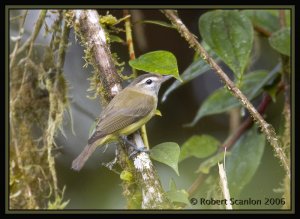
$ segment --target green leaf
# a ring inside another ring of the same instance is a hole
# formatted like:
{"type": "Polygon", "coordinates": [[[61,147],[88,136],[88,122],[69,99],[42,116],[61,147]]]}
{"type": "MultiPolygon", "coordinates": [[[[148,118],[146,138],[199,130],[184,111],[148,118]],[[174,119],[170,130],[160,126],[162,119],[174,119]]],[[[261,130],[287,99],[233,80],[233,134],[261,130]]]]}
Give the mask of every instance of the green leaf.
{"type": "Polygon", "coordinates": [[[172,201],[172,202],[181,203],[189,204],[189,198],[188,200],[189,195],[184,189],[178,190],[175,183],[173,179],[171,179],[169,185],[170,190],[166,193],[168,199],[172,201]]]}
{"type": "Polygon", "coordinates": [[[271,97],[273,102],[276,102],[276,96],[278,88],[278,86],[274,86],[276,85],[265,88],[264,89],[270,96],[271,97]]]}
{"type": "Polygon", "coordinates": [[[129,65],[134,68],[142,71],[154,73],[166,75],[171,75],[175,77],[177,79],[181,81],[181,79],[179,75],[176,57],[170,52],[166,51],[153,51],[140,56],[137,59],[129,61],[129,65]]]}
{"type": "MultiPolygon", "coordinates": [[[[218,162],[221,162],[224,158],[224,154],[225,152],[220,152],[222,153],[217,153],[217,154],[209,158],[200,164],[199,168],[196,171],[196,173],[200,173],[201,172],[205,174],[208,174],[210,171],[211,167],[215,166],[218,162]]],[[[226,157],[230,155],[231,154],[230,152],[226,152],[226,156],[226,157]]]]}
{"type": "Polygon", "coordinates": [[[63,202],[64,196],[63,198],[65,191],[66,187],[64,185],[61,195],[57,195],[55,198],[55,200],[49,200],[48,203],[47,209],[54,209],[58,210],[61,209],[65,209],[65,208],[68,204],[70,200],[64,201],[63,202]]]}
{"type": "MultiPolygon", "coordinates": [[[[179,87],[187,83],[197,77],[205,73],[212,68],[200,57],[193,62],[192,63],[180,76],[181,77],[183,82],[177,81],[179,80],[174,81],[172,85],[166,90],[162,97],[162,101],[165,101],[170,93],[172,92],[179,87]]],[[[220,60],[217,55],[213,52],[207,44],[203,41],[201,44],[206,50],[210,56],[211,57],[217,62],[221,61],[220,60]]]]}
{"type": "MultiPolygon", "coordinates": [[[[265,10],[243,10],[242,13],[244,14],[252,21],[253,25],[264,29],[271,33],[276,31],[280,28],[279,21],[278,17],[269,11],[265,10]]],[[[273,11],[277,11],[279,10],[275,10],[273,11]]]]}
{"type": "Polygon", "coordinates": [[[164,142],[166,143],[162,143],[154,147],[150,150],[150,154],[151,158],[155,160],[165,164],[169,166],[175,171],[177,175],[179,175],[178,168],[178,160],[180,152],[180,148],[178,144],[173,142],[164,142]]]}
{"type": "Polygon", "coordinates": [[[277,51],[282,54],[289,56],[290,56],[290,32],[291,34],[290,28],[284,28],[272,34],[269,40],[270,45],[277,51]]]}
{"type": "Polygon", "coordinates": [[[111,42],[124,43],[125,41],[121,38],[118,36],[109,34],[111,35],[109,35],[110,41],[111,42]]]}
{"type": "MultiPolygon", "coordinates": [[[[189,127],[193,126],[203,117],[209,115],[218,114],[226,111],[230,109],[241,105],[239,101],[226,89],[222,87],[213,92],[202,104],[197,113],[195,117],[191,123],[185,125],[185,127],[189,127]]],[[[262,87],[268,83],[278,75],[281,65],[277,65],[272,71],[268,73],[264,70],[260,70],[249,73],[244,77],[243,82],[240,89],[246,96],[250,101],[262,92],[262,87]]]]}
{"type": "Polygon", "coordinates": [[[225,166],[228,182],[229,190],[232,197],[238,197],[244,186],[248,184],[257,170],[258,167],[261,161],[262,156],[264,151],[265,143],[265,138],[263,134],[259,134],[256,126],[254,126],[248,131],[236,142],[231,151],[231,154],[228,158],[227,156],[225,166]]]}
{"type": "Polygon", "coordinates": [[[241,78],[248,63],[253,43],[253,28],[250,19],[245,15],[235,10],[217,10],[215,11],[208,12],[201,16],[199,20],[199,30],[202,37],[205,41],[214,51],[232,70],[238,79],[241,78]]]}
{"type": "Polygon", "coordinates": [[[207,135],[195,135],[191,137],[182,145],[179,160],[180,161],[192,156],[199,158],[203,158],[207,157],[211,155],[216,151],[218,146],[220,143],[218,140],[211,136],[207,135]]]}
{"type": "Polygon", "coordinates": [[[155,20],[144,20],[136,23],[144,23],[153,24],[169,28],[176,29],[172,24],[166,22],[155,20]]]}
{"type": "Polygon", "coordinates": [[[271,82],[273,83],[268,83],[270,84],[266,85],[263,87],[264,91],[266,91],[271,97],[273,102],[276,102],[276,97],[278,89],[278,86],[281,81],[281,76],[279,73],[276,78],[271,82]]]}

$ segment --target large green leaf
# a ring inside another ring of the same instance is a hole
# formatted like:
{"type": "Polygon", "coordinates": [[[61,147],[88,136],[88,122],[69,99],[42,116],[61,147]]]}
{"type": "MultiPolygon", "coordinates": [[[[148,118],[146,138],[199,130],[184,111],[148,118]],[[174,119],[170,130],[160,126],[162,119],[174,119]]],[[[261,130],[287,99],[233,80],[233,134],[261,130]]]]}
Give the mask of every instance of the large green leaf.
{"type": "Polygon", "coordinates": [[[290,56],[290,42],[291,32],[290,28],[284,28],[280,30],[272,34],[273,35],[269,38],[269,42],[272,47],[279,52],[285,55],[290,56]]]}
{"type": "MultiPolygon", "coordinates": [[[[263,29],[266,30],[271,33],[276,31],[280,28],[279,21],[278,17],[269,11],[265,10],[243,10],[242,13],[249,17],[251,20],[253,24],[253,25],[263,29]]],[[[273,10],[276,11],[278,10],[273,10]]]]}
{"type": "Polygon", "coordinates": [[[166,75],[171,75],[175,77],[177,79],[181,81],[179,74],[176,57],[170,52],[166,51],[154,51],[142,55],[137,58],[137,59],[129,61],[129,65],[134,68],[142,71],[154,73],[166,75]]]}
{"type": "Polygon", "coordinates": [[[229,189],[231,196],[237,198],[244,187],[246,185],[250,182],[258,167],[261,161],[262,156],[264,151],[265,143],[265,138],[263,134],[259,134],[255,125],[250,130],[245,133],[234,145],[230,156],[226,157],[225,167],[227,176],[229,189]]]}
{"type": "MultiPolygon", "coordinates": [[[[166,90],[162,97],[162,101],[165,101],[170,93],[172,92],[179,87],[187,83],[197,77],[205,73],[212,68],[200,57],[194,61],[180,76],[181,77],[183,82],[177,81],[179,80],[174,81],[172,85],[166,90]]],[[[220,59],[210,48],[204,41],[201,44],[206,50],[210,56],[211,57],[217,62],[221,60],[220,59]]]]}
{"type": "Polygon", "coordinates": [[[180,148],[178,144],[173,142],[164,142],[166,143],[162,143],[154,147],[150,150],[150,154],[151,158],[155,160],[165,164],[169,166],[179,175],[178,168],[178,161],[180,153],[180,148]]]}
{"type": "MultiPolygon", "coordinates": [[[[191,123],[184,125],[187,127],[193,126],[203,117],[209,115],[218,114],[226,111],[234,107],[240,106],[240,102],[226,89],[222,87],[213,92],[203,103],[199,109],[195,117],[191,123]]],[[[246,96],[250,100],[251,100],[262,92],[262,87],[274,79],[279,72],[280,68],[280,65],[277,65],[272,71],[268,73],[264,70],[256,71],[249,73],[245,76],[242,84],[240,88],[241,90],[246,96]]]]}
{"type": "Polygon", "coordinates": [[[199,158],[203,158],[207,157],[211,155],[216,151],[218,146],[220,143],[218,140],[211,136],[207,135],[195,135],[191,137],[182,145],[179,160],[180,161],[192,156],[199,158]]]}
{"type": "Polygon", "coordinates": [[[123,39],[116,35],[111,35],[113,34],[109,35],[110,42],[125,43],[125,41],[123,39]]]}
{"type": "Polygon", "coordinates": [[[241,78],[248,63],[253,43],[253,28],[250,19],[245,15],[235,10],[216,10],[214,11],[208,12],[201,16],[199,20],[199,30],[202,37],[205,41],[214,51],[233,71],[237,78],[241,78]]]}

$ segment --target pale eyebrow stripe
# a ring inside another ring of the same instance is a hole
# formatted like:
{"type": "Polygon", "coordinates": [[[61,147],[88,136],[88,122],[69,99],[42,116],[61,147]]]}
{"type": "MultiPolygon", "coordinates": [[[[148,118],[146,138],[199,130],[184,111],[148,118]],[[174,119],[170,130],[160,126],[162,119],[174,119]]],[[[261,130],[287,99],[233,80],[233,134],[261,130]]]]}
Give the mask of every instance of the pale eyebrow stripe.
{"type": "Polygon", "coordinates": [[[146,78],[142,80],[142,81],[137,84],[140,84],[145,83],[148,79],[152,79],[153,81],[157,81],[157,78],[155,77],[148,77],[150,78],[146,78]]]}

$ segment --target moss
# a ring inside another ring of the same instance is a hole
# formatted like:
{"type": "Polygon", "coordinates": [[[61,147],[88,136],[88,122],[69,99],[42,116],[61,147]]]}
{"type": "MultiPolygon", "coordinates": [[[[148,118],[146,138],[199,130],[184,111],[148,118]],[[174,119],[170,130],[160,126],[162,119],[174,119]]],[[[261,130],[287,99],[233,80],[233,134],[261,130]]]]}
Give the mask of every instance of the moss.
{"type": "MultiPolygon", "coordinates": [[[[10,84],[10,129],[11,133],[10,138],[10,195],[10,209],[39,209],[48,208],[48,204],[54,200],[55,206],[65,207],[66,202],[62,202],[62,198],[63,192],[58,188],[56,176],[55,163],[53,149],[55,142],[55,134],[62,123],[64,110],[68,107],[69,103],[67,98],[68,86],[63,74],[59,74],[56,67],[57,51],[58,47],[55,42],[60,40],[60,28],[61,22],[57,22],[56,27],[48,31],[55,34],[52,45],[40,47],[34,46],[32,41],[30,46],[32,52],[26,53],[19,53],[15,60],[17,64],[11,67],[10,72],[11,83],[10,84]]],[[[32,32],[36,35],[36,31],[32,32]]]]}

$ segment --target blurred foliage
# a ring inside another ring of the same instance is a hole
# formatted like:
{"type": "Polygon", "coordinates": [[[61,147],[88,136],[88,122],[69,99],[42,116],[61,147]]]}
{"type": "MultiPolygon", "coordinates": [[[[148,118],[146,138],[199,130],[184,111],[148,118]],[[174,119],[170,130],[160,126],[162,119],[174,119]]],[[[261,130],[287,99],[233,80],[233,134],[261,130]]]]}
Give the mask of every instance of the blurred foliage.
{"type": "Polygon", "coordinates": [[[231,196],[235,198],[239,198],[240,193],[244,187],[248,184],[257,170],[259,165],[260,165],[262,156],[264,151],[265,143],[265,139],[264,135],[257,133],[257,127],[253,125],[253,128],[248,131],[232,146],[231,155],[226,158],[226,172],[228,181],[228,185],[231,196]]]}
{"type": "Polygon", "coordinates": [[[276,50],[282,54],[288,56],[290,56],[290,38],[291,32],[290,28],[284,28],[273,33],[271,37],[269,39],[270,45],[276,50]]]}

